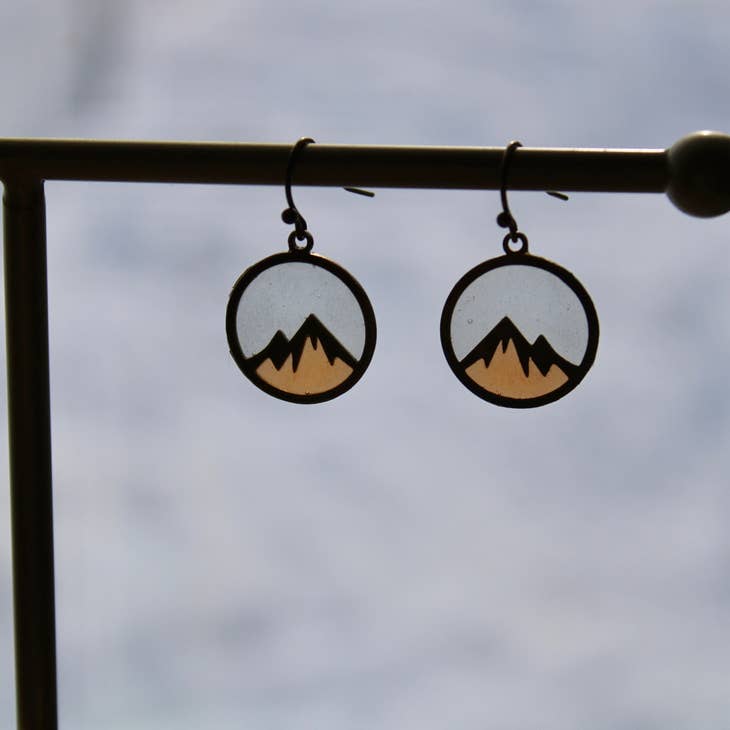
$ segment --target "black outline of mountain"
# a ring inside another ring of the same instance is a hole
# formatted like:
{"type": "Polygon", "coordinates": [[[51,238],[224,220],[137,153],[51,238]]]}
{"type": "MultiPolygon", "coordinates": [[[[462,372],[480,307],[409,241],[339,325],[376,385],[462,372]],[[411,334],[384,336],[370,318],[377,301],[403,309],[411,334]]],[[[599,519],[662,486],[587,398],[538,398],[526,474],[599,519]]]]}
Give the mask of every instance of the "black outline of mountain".
{"type": "Polygon", "coordinates": [[[298,368],[307,339],[311,339],[315,351],[320,344],[331,366],[337,357],[354,370],[357,365],[357,361],[350,353],[322,323],[314,314],[309,314],[290,341],[281,330],[277,331],[267,346],[259,352],[246,359],[246,363],[255,370],[266,360],[270,358],[277,371],[281,369],[289,355],[292,355],[292,366],[295,373],[298,368]]]}
{"type": "Polygon", "coordinates": [[[502,352],[505,353],[510,341],[514,343],[517,354],[525,376],[529,376],[529,360],[531,359],[542,375],[546,375],[552,365],[559,367],[570,380],[580,368],[559,355],[552,347],[547,339],[541,333],[532,345],[509,318],[505,316],[460,362],[465,369],[482,359],[486,367],[488,367],[498,347],[502,344],[502,352]]]}

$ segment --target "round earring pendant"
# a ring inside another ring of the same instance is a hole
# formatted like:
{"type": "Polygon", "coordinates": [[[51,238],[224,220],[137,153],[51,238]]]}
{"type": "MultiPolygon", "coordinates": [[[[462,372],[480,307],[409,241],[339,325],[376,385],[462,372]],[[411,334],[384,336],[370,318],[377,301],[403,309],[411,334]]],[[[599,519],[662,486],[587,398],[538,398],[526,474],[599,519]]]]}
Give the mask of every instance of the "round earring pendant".
{"type": "Polygon", "coordinates": [[[346,270],[330,260],[303,250],[294,250],[269,256],[246,270],[235,283],[230,295],[226,317],[227,336],[231,354],[241,371],[257,386],[272,396],[295,403],[317,403],[326,401],[345,393],[362,377],[370,362],[375,348],[376,326],[373,309],[362,287],[346,270]]]}
{"type": "Polygon", "coordinates": [[[453,372],[466,387],[481,398],[497,405],[516,408],[536,407],[555,401],[573,390],[585,376],[595,359],[599,334],[598,317],[587,291],[571,273],[553,262],[525,253],[514,253],[483,262],[463,276],[454,287],[446,301],[441,317],[441,341],[446,358],[453,372]]]}

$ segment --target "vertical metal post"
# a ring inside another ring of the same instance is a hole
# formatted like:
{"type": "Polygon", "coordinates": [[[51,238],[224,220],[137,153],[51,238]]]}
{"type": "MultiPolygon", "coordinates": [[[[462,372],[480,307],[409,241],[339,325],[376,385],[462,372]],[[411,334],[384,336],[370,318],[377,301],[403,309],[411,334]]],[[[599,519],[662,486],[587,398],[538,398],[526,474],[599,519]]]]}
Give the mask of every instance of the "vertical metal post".
{"type": "Polygon", "coordinates": [[[55,620],[49,370],[45,206],[42,180],[6,180],[4,200],[4,246],[11,509],[13,567],[17,725],[20,730],[57,730],[55,620]]]}

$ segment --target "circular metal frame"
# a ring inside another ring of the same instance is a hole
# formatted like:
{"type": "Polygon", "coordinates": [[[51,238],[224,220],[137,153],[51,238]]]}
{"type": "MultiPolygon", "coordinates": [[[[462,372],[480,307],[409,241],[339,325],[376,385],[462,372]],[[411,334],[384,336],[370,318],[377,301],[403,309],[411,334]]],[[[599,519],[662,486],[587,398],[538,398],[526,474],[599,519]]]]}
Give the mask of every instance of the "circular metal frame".
{"type": "Polygon", "coordinates": [[[561,398],[575,388],[582,380],[594,362],[597,350],[599,335],[599,326],[597,314],[592,301],[586,290],[573,274],[554,262],[529,254],[510,254],[485,261],[468,271],[455,285],[447,298],[442,312],[440,328],[441,342],[445,357],[453,372],[466,388],[482,399],[500,406],[515,408],[527,408],[545,405],[561,398]],[[537,397],[521,399],[499,395],[486,390],[468,376],[455,354],[451,340],[451,322],[455,308],[466,288],[474,281],[489,271],[505,266],[513,265],[530,266],[544,270],[556,276],[572,290],[582,304],[588,322],[588,339],[584,355],[574,374],[566,383],[552,391],[537,397]]]}
{"type": "Polygon", "coordinates": [[[370,301],[361,285],[349,272],[331,260],[304,250],[297,250],[275,254],[258,262],[243,272],[234,285],[230,293],[226,314],[226,332],[231,355],[244,375],[260,389],[277,398],[296,403],[321,403],[337,397],[352,388],[362,376],[369,365],[375,349],[377,329],[374,312],[370,301]],[[244,354],[238,337],[237,322],[238,307],[242,296],[247,287],[264,271],[274,266],[296,262],[306,263],[323,268],[340,280],[352,293],[360,307],[363,316],[365,332],[365,342],[363,352],[351,374],[342,383],[331,389],[320,393],[306,394],[298,394],[286,392],[272,386],[257,375],[244,354]]]}

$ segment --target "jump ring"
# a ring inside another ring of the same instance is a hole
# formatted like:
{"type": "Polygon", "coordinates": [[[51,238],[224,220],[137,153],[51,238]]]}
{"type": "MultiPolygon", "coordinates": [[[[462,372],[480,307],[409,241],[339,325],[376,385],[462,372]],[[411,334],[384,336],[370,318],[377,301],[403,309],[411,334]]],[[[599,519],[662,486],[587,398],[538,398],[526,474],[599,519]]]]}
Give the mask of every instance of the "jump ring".
{"type": "Polygon", "coordinates": [[[528,253],[528,238],[523,232],[516,232],[514,233],[508,233],[503,240],[503,248],[506,254],[515,254],[519,255],[528,253]],[[520,248],[514,249],[510,246],[510,242],[515,243],[519,241],[521,242],[520,248]]]}
{"type": "Polygon", "coordinates": [[[312,250],[314,241],[312,234],[306,230],[300,233],[295,230],[290,233],[288,240],[289,250],[292,252],[304,252],[308,253],[312,250]],[[304,240],[307,242],[302,246],[298,245],[297,240],[304,240]]]}

